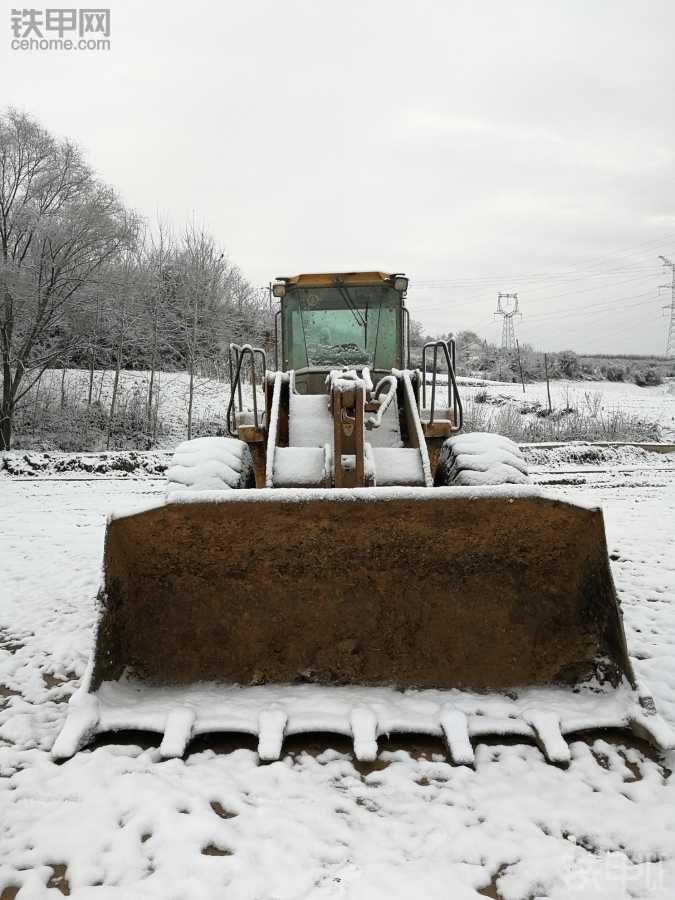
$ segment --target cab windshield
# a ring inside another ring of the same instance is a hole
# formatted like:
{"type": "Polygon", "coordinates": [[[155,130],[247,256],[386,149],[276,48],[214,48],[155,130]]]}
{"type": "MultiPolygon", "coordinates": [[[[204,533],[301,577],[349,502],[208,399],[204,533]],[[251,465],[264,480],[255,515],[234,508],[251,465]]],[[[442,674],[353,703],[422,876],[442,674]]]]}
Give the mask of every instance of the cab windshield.
{"type": "Polygon", "coordinates": [[[400,347],[401,295],[389,286],[341,286],[336,287],[306,288],[292,289],[283,300],[284,366],[289,369],[332,366],[358,366],[367,365],[374,369],[388,370],[400,365],[400,347]]]}

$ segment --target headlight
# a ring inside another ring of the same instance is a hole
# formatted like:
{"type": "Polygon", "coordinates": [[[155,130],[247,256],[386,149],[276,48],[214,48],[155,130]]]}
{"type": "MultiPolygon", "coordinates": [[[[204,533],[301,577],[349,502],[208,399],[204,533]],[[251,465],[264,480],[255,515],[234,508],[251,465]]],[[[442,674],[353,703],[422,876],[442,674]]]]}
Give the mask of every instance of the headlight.
{"type": "Polygon", "coordinates": [[[286,290],[286,285],[282,282],[278,282],[273,284],[272,289],[273,296],[277,298],[284,298],[286,290]]]}
{"type": "Polygon", "coordinates": [[[406,292],[407,290],[409,280],[406,276],[398,275],[394,277],[393,283],[394,289],[402,293],[406,292]]]}

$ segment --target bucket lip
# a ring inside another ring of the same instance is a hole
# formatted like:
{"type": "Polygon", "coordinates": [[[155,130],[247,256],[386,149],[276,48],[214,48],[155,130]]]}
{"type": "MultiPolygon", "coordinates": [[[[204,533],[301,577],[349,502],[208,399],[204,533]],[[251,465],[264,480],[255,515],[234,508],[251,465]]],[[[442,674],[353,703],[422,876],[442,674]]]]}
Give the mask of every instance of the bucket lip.
{"type": "Polygon", "coordinates": [[[342,488],[251,488],[234,490],[178,491],[169,493],[160,499],[147,501],[130,509],[111,511],[107,523],[166,508],[204,504],[255,503],[290,503],[303,504],[319,501],[329,503],[339,503],[408,501],[423,502],[445,501],[536,500],[547,504],[574,507],[593,512],[601,512],[601,507],[595,502],[586,502],[579,499],[563,500],[536,485],[486,485],[467,487],[396,487],[342,488]]]}
{"type": "Polygon", "coordinates": [[[356,759],[366,758],[361,751],[371,749],[373,759],[377,756],[377,739],[390,734],[423,733],[445,738],[454,763],[473,766],[474,750],[470,740],[479,741],[485,735],[505,735],[536,740],[550,763],[568,764],[571,756],[564,739],[589,729],[619,728],[628,730],[662,750],[675,748],[675,731],[657,712],[651,695],[624,680],[614,688],[590,682],[573,688],[552,685],[523,687],[510,692],[498,691],[478,692],[459,689],[408,689],[403,692],[389,686],[284,684],[245,686],[232,683],[197,682],[187,685],[153,685],[124,676],[118,681],[104,681],[94,692],[86,681],[70,700],[65,722],[51,752],[54,759],[68,759],[97,734],[127,729],[140,729],[165,735],[158,751],[161,758],[183,755],[191,738],[206,733],[243,733],[259,737],[258,753],[267,760],[280,758],[284,737],[325,731],[353,738],[356,759]],[[276,737],[274,754],[269,755],[270,740],[276,737]]]}

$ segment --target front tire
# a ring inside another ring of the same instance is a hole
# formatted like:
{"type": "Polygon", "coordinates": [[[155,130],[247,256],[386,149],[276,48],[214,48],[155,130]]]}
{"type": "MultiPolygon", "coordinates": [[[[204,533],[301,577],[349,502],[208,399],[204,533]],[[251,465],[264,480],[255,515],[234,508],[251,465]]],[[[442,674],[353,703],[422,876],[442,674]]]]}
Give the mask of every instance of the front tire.
{"type": "Polygon", "coordinates": [[[202,437],[181,443],[176,449],[167,473],[167,492],[182,491],[204,491],[242,489],[256,486],[251,456],[247,443],[234,438],[218,437],[202,437]]]}
{"type": "Polygon", "coordinates": [[[527,464],[518,446],[508,438],[494,433],[475,432],[453,436],[446,440],[441,448],[435,481],[435,486],[468,486],[514,484],[530,484],[527,464]]]}

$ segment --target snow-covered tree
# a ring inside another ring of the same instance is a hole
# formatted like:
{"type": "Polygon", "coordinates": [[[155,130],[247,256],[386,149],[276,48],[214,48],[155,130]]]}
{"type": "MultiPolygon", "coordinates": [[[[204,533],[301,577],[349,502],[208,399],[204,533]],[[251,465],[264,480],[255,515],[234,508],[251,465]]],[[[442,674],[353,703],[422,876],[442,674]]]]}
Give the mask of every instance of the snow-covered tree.
{"type": "Polygon", "coordinates": [[[2,397],[0,403],[0,449],[10,449],[15,408],[46,368],[68,355],[78,337],[67,334],[67,315],[74,305],[90,301],[91,294],[107,276],[110,264],[134,235],[135,219],[125,209],[113,189],[99,182],[77,148],[71,142],[57,140],[31,117],[11,109],[0,117],[0,364],[2,368],[2,397]]]}

